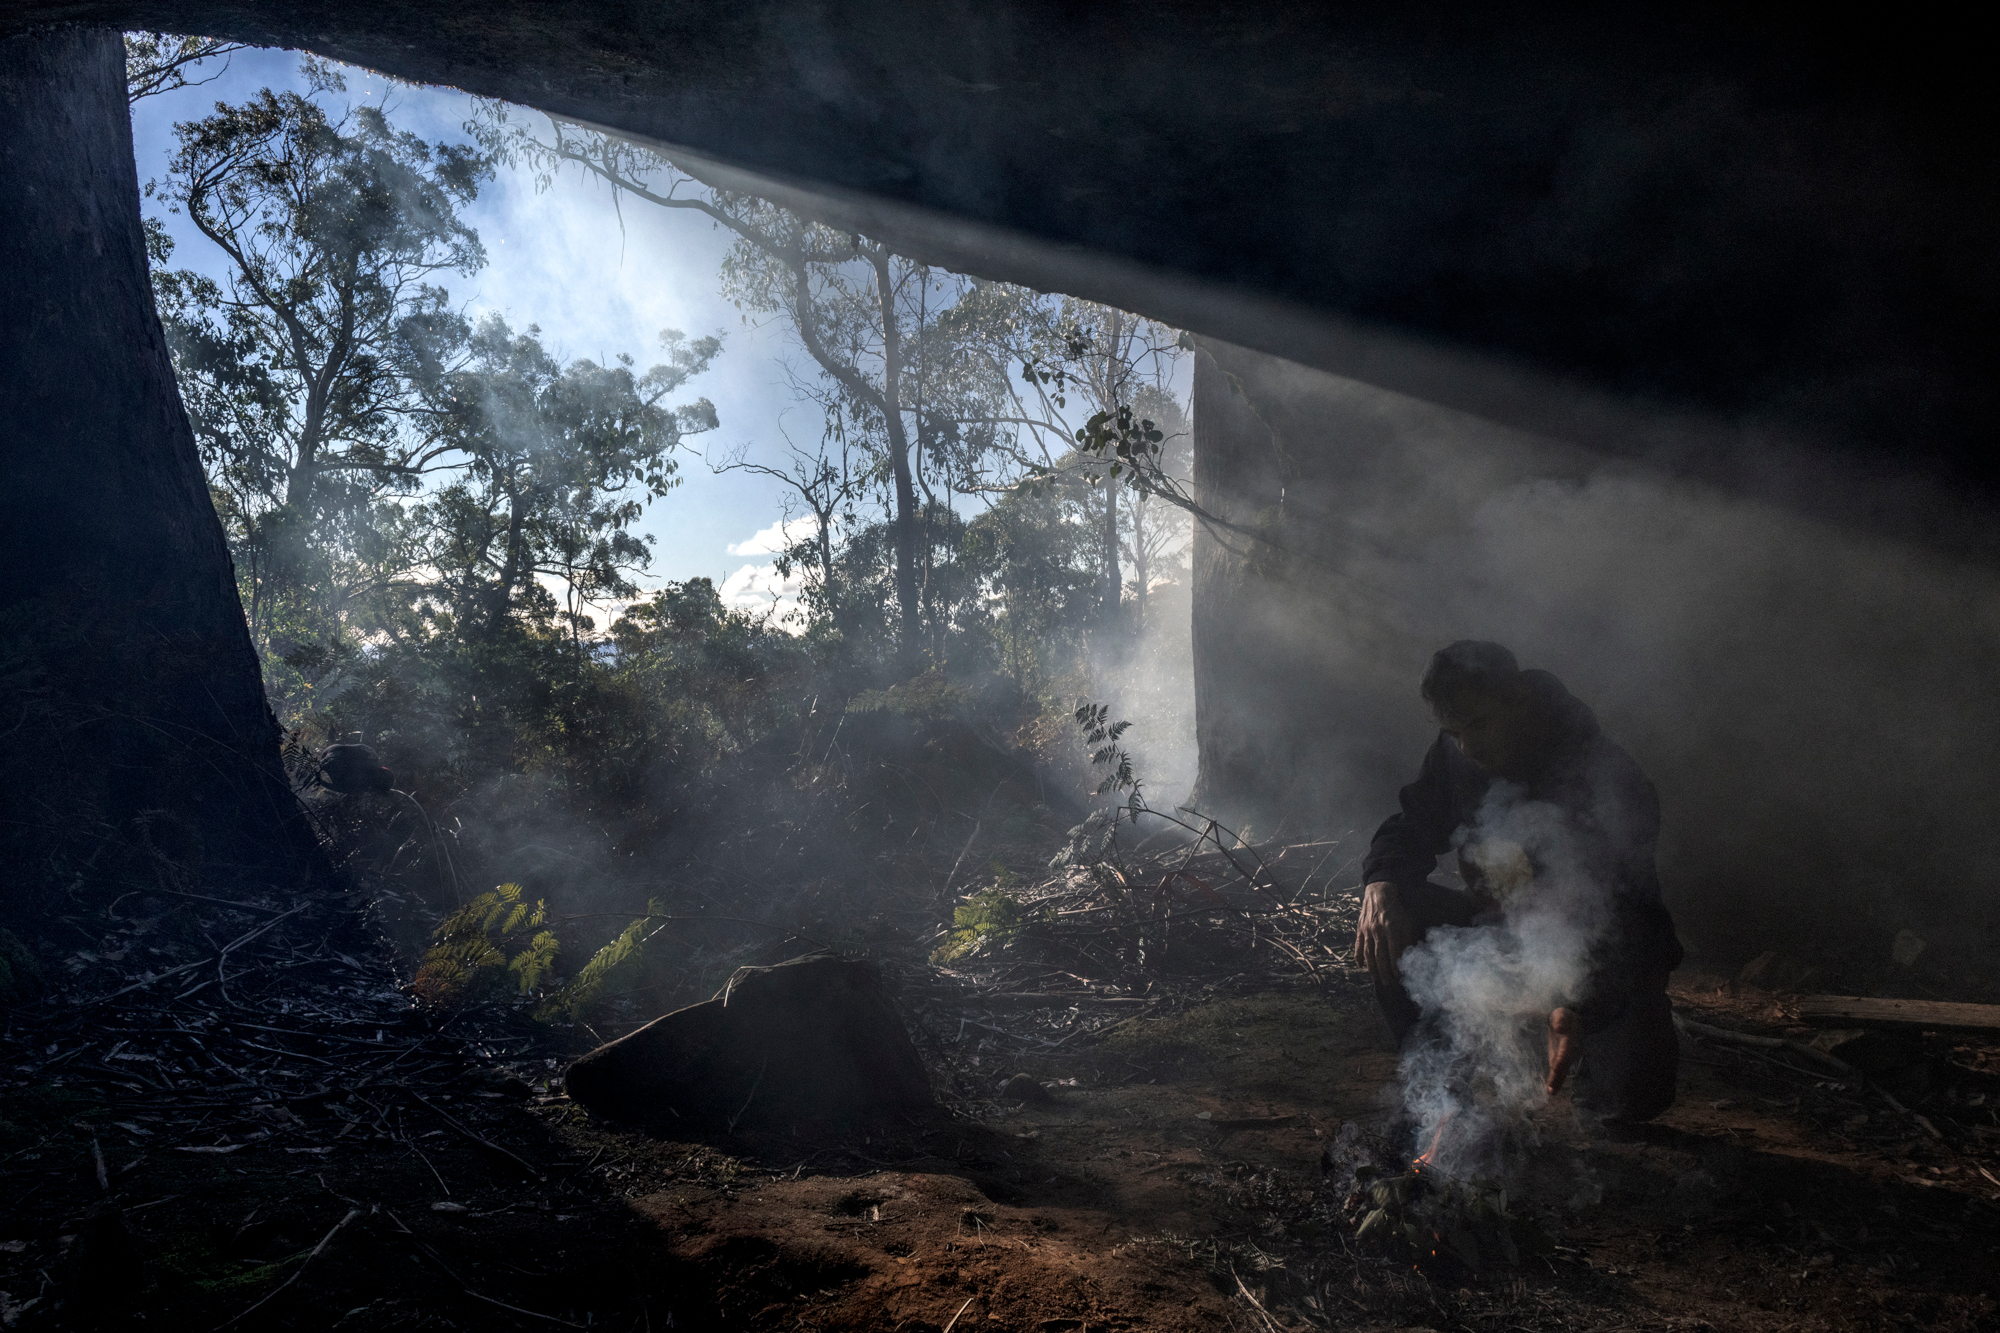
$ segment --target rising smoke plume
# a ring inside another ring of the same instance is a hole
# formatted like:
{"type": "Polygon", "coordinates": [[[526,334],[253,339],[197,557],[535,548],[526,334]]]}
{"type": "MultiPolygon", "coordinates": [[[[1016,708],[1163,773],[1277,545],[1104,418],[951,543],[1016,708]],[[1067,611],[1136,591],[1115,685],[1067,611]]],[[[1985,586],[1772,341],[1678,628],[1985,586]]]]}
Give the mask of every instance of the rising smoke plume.
{"type": "Polygon", "coordinates": [[[1450,1175],[1468,1178],[1500,1175],[1507,1147],[1533,1134],[1528,1115],[1545,1102],[1546,1052],[1542,1039],[1552,1009],[1575,1000],[1586,988],[1586,973],[1613,919],[1612,884],[1561,807],[1531,799],[1514,783],[1498,782],[1486,797],[1472,826],[1460,832],[1460,848],[1500,899],[1497,919],[1463,927],[1439,927],[1402,957],[1403,982],[1425,1016],[1399,1062],[1399,1076],[1405,1112],[1415,1131],[1412,1155],[1429,1154],[1428,1164],[1450,1175]]]}

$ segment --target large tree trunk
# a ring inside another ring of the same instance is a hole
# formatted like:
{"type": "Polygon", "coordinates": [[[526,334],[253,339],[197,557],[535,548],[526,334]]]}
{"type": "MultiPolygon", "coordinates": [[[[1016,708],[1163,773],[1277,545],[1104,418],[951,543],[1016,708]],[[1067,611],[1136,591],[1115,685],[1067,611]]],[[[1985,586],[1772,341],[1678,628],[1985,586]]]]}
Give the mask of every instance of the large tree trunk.
{"type": "Polygon", "coordinates": [[[1283,807],[1291,772],[1284,676],[1267,661],[1276,637],[1260,631],[1274,596],[1259,572],[1257,546],[1234,527],[1255,529],[1259,514],[1273,514],[1284,496],[1275,441],[1234,382],[1205,345],[1196,355],[1192,389],[1193,493],[1198,504],[1233,527],[1196,522],[1192,550],[1192,649],[1199,772],[1190,805],[1236,829],[1249,823],[1267,828],[1283,807]]]}
{"type": "Polygon", "coordinates": [[[0,846],[8,856],[7,905],[25,907],[37,888],[189,882],[306,884],[325,866],[279,763],[279,731],[267,707],[228,552],[171,370],[148,278],[119,33],[75,30],[0,41],[0,401],[0,452],[7,480],[0,506],[0,726],[7,752],[0,764],[0,846]]]}

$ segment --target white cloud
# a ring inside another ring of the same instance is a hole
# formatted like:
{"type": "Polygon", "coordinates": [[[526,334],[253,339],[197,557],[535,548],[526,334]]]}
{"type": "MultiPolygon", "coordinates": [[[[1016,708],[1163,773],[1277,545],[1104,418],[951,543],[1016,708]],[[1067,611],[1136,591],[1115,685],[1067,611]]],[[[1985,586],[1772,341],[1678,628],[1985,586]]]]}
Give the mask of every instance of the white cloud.
{"type": "Polygon", "coordinates": [[[781,622],[787,615],[801,609],[799,594],[803,589],[803,580],[797,573],[789,578],[779,575],[774,567],[745,564],[725,579],[718,591],[721,601],[730,608],[760,613],[771,610],[781,622]]]}
{"type": "Polygon", "coordinates": [[[798,542],[816,534],[816,520],[809,515],[786,521],[780,521],[758,531],[745,541],[728,544],[726,548],[729,555],[739,556],[770,555],[781,553],[798,542]]]}

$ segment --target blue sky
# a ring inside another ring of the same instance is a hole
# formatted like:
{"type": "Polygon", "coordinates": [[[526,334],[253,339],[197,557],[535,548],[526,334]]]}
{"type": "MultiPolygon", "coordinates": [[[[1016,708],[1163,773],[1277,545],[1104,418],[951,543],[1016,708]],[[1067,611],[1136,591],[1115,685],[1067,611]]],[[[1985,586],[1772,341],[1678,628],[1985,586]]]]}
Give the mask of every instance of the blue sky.
{"type": "MultiPolygon", "coordinates": [[[[768,570],[784,494],[774,481],[740,474],[714,475],[702,459],[745,445],[750,459],[780,460],[784,451],[783,427],[807,441],[818,437],[818,416],[794,405],[777,360],[795,355],[780,326],[752,327],[718,293],[718,269],[730,240],[704,218],[627,200],[618,210],[608,190],[571,174],[540,194],[530,173],[501,171],[464,215],[486,244],[490,263],[472,278],[455,278],[451,295],[475,313],[497,311],[516,327],[538,323],[547,346],[565,356],[605,361],[623,351],[650,365],[663,328],[724,337],[724,352],[688,392],[714,401],[722,428],[690,441],[680,460],[682,485],[648,507],[640,528],[657,539],[645,587],[696,576],[712,577],[745,605],[768,604],[778,585],[768,570]]],[[[173,145],[173,123],[206,116],[216,101],[239,101],[263,87],[304,89],[297,53],[276,50],[236,52],[220,75],[204,85],[142,99],[133,110],[139,180],[164,177],[173,145]]],[[[343,67],[350,103],[388,103],[394,123],[431,139],[460,140],[474,101],[453,89],[402,86],[360,69],[343,67]]],[[[172,264],[224,276],[222,257],[188,222],[147,199],[146,213],[161,217],[177,242],[172,264]]]]}

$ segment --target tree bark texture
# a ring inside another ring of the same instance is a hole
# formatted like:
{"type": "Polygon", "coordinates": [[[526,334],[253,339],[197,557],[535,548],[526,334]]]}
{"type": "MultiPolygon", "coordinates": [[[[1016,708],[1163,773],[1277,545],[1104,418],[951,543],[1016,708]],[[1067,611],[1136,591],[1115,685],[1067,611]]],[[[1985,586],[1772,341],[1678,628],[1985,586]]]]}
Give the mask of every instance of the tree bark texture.
{"type": "Polygon", "coordinates": [[[1269,555],[1234,527],[1254,529],[1260,516],[1276,514],[1284,496],[1280,463],[1273,434],[1207,347],[1196,352],[1192,389],[1193,493],[1198,505],[1230,525],[1196,522],[1191,556],[1192,632],[1198,771],[1190,805],[1237,831],[1267,830],[1290,806],[1294,748],[1286,668],[1270,658],[1284,637],[1258,622],[1281,597],[1267,586],[1269,555]]]}
{"type": "Polygon", "coordinates": [[[304,884],[325,866],[279,763],[279,732],[266,703],[229,556],[172,372],[148,277],[119,32],[74,30],[0,40],[0,406],[0,451],[7,483],[0,495],[0,687],[7,751],[0,791],[11,868],[5,895],[16,905],[39,884],[171,880],[304,884]]]}

